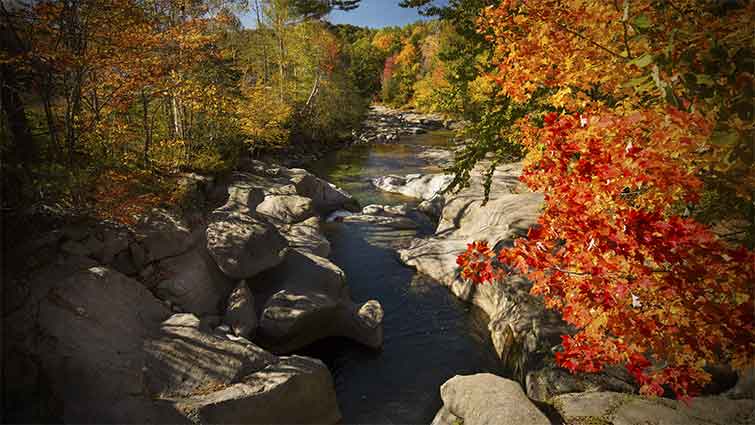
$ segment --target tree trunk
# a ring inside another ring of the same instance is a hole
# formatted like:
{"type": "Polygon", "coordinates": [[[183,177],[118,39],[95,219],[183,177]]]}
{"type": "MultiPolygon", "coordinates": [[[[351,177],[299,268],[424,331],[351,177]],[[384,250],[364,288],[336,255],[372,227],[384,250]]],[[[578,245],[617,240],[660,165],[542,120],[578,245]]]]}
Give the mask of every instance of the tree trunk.
{"type": "Polygon", "coordinates": [[[309,111],[312,107],[314,101],[319,93],[320,74],[318,71],[309,96],[303,108],[302,107],[302,112],[305,113],[309,111]]]}
{"type": "Polygon", "coordinates": [[[56,157],[59,157],[61,150],[59,143],[57,128],[54,112],[52,108],[51,95],[49,89],[50,88],[46,88],[42,96],[43,103],[48,130],[50,135],[50,139],[52,144],[54,153],[56,157]]]}
{"type": "Polygon", "coordinates": [[[280,83],[279,81],[280,89],[280,98],[283,102],[285,95],[285,73],[284,68],[285,58],[284,43],[283,39],[282,28],[278,32],[279,58],[279,75],[280,83]]]}
{"type": "Polygon", "coordinates": [[[67,101],[65,127],[66,131],[65,137],[69,158],[69,165],[73,165],[77,139],[78,135],[77,129],[81,111],[81,86],[83,77],[81,71],[77,70],[74,74],[72,82],[67,94],[67,101]]]}
{"type": "Polygon", "coordinates": [[[183,114],[180,101],[175,95],[171,99],[173,124],[174,134],[177,139],[183,140],[185,135],[184,133],[183,120],[183,114]]]}

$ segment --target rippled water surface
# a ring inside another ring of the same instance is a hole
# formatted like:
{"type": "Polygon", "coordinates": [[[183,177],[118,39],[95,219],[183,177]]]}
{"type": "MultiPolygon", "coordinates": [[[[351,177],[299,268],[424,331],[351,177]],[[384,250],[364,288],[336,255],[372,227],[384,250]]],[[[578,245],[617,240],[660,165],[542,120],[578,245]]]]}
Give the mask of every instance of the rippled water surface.
{"type": "MultiPolygon", "coordinates": [[[[400,231],[371,225],[331,223],[327,225],[327,233],[332,245],[331,259],[345,271],[354,301],[380,300],[385,312],[384,324],[385,340],[383,350],[376,352],[342,339],[329,339],[309,348],[306,353],[324,359],[333,373],[339,402],[346,424],[429,424],[441,404],[438,387],[452,376],[486,371],[499,372],[486,327],[487,318],[480,310],[457,300],[446,288],[400,263],[393,248],[402,246],[415,236],[414,231],[400,231]]],[[[307,168],[349,191],[364,205],[371,203],[392,204],[417,201],[376,191],[369,180],[379,175],[439,171],[438,167],[421,160],[417,155],[425,147],[446,145],[448,134],[439,132],[403,140],[401,145],[358,146],[335,153],[307,168]]]]}

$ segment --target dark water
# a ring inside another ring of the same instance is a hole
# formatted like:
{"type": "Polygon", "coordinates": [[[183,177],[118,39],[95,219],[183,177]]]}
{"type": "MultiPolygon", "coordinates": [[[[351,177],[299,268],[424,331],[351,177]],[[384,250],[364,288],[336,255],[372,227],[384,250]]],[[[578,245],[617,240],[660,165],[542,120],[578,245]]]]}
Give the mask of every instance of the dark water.
{"type": "MultiPolygon", "coordinates": [[[[481,310],[458,301],[445,287],[401,264],[393,248],[406,244],[416,234],[412,231],[395,230],[370,225],[329,223],[326,230],[332,245],[331,259],[345,271],[354,301],[380,300],[385,312],[384,325],[385,339],[383,351],[376,352],[343,339],[325,340],[310,348],[307,353],[323,359],[333,372],[339,404],[346,424],[429,424],[441,405],[439,386],[456,374],[468,374],[486,371],[499,372],[487,331],[487,318],[481,310]]],[[[422,146],[445,145],[448,135],[436,133],[413,138],[400,145],[383,145],[371,147],[356,147],[333,154],[310,167],[314,172],[351,192],[364,205],[371,203],[392,204],[413,201],[398,195],[389,195],[376,191],[369,182],[369,178],[380,175],[435,171],[437,167],[424,163],[415,156],[422,146]]]]}

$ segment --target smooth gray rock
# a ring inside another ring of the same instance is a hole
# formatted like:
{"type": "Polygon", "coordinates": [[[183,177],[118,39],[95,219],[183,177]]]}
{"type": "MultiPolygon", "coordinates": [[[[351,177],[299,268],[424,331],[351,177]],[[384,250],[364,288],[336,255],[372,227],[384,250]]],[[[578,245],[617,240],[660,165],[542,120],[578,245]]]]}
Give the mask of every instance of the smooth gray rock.
{"type": "Polygon", "coordinates": [[[407,217],[391,216],[366,215],[362,214],[356,214],[354,215],[350,215],[341,219],[344,223],[367,224],[375,226],[387,227],[395,229],[415,229],[419,226],[415,221],[407,217]]]}
{"type": "Polygon", "coordinates": [[[535,353],[546,352],[559,343],[559,336],[569,332],[569,328],[554,311],[546,309],[541,298],[530,295],[531,283],[518,276],[512,276],[494,284],[475,285],[460,279],[456,262],[457,256],[466,250],[467,242],[484,239],[492,246],[509,244],[517,237],[525,234],[528,229],[536,224],[542,204],[542,195],[535,193],[514,194],[508,193],[493,193],[493,197],[484,208],[482,194],[475,191],[454,195],[445,204],[435,236],[430,238],[413,240],[409,247],[398,251],[401,261],[447,286],[457,296],[482,308],[490,317],[489,328],[493,344],[500,358],[524,380],[535,353]]]}
{"type": "Polygon", "coordinates": [[[261,370],[277,361],[276,357],[253,344],[238,343],[210,332],[210,326],[191,314],[174,314],[161,324],[159,335],[144,342],[144,350],[147,356],[146,385],[153,396],[162,399],[172,399],[192,396],[199,392],[212,391],[229,385],[235,382],[241,377],[261,370]]]}
{"type": "Polygon", "coordinates": [[[265,197],[264,201],[255,208],[257,212],[272,222],[289,224],[301,222],[315,215],[314,204],[311,198],[295,195],[270,195],[265,197]]]}
{"type": "Polygon", "coordinates": [[[437,413],[432,422],[431,425],[463,425],[462,419],[455,415],[450,412],[446,406],[443,406],[437,413]]]}
{"type": "Polygon", "coordinates": [[[289,247],[303,251],[309,252],[322,257],[328,257],[331,249],[330,243],[324,235],[322,228],[322,220],[318,217],[312,217],[302,222],[291,225],[281,225],[277,226],[280,233],[288,242],[289,247]]]}
{"type": "Polygon", "coordinates": [[[228,195],[227,206],[236,206],[248,209],[249,210],[254,211],[260,203],[262,203],[265,198],[265,194],[263,189],[241,179],[232,182],[227,188],[228,195]]]}
{"type": "Polygon", "coordinates": [[[179,255],[189,250],[193,243],[191,234],[187,225],[178,217],[174,214],[162,209],[155,209],[148,214],[140,218],[135,227],[136,238],[140,245],[145,250],[144,257],[144,264],[165,258],[179,255]]]}
{"type": "Polygon", "coordinates": [[[334,185],[311,174],[301,169],[299,172],[291,176],[291,181],[295,188],[297,193],[301,196],[309,198],[313,201],[314,207],[319,213],[325,215],[340,209],[355,210],[358,208],[358,203],[347,193],[334,185]]]}
{"type": "Polygon", "coordinates": [[[287,246],[287,242],[272,225],[260,217],[233,210],[217,210],[210,215],[206,233],[208,250],[220,269],[228,276],[234,279],[246,279],[277,265],[283,260],[287,246]]]}
{"type": "Polygon", "coordinates": [[[351,338],[368,346],[376,348],[382,346],[382,309],[377,301],[372,301],[360,306],[351,301],[343,272],[338,267],[328,260],[310,253],[291,250],[282,264],[260,276],[255,285],[255,297],[263,302],[259,328],[260,341],[271,348],[274,352],[287,353],[303,347],[317,340],[330,336],[342,336],[351,338]]]}
{"type": "Polygon", "coordinates": [[[232,281],[220,271],[214,260],[210,257],[203,246],[198,246],[187,253],[160,261],[156,268],[158,274],[166,278],[157,283],[155,294],[162,300],[168,300],[183,311],[200,315],[217,314],[222,310],[222,305],[233,287],[232,281]]]}
{"type": "Polygon", "coordinates": [[[396,206],[388,205],[379,205],[374,204],[366,206],[362,210],[362,215],[370,215],[390,217],[398,217],[407,216],[409,213],[409,208],[406,204],[394,205],[396,206]]]}
{"type": "Polygon", "coordinates": [[[179,403],[179,408],[197,423],[230,424],[337,424],[341,417],[336,398],[332,378],[326,366],[319,360],[297,356],[279,358],[278,362],[242,378],[240,382],[208,394],[200,394],[179,403]]]}
{"type": "Polygon", "coordinates": [[[418,205],[417,209],[422,212],[435,219],[439,219],[441,217],[443,209],[445,202],[445,197],[441,194],[437,194],[431,198],[423,201],[418,205]]]}
{"type": "Polygon", "coordinates": [[[38,348],[40,363],[48,376],[50,389],[62,406],[62,419],[68,423],[129,423],[182,422],[170,406],[152,399],[145,389],[143,368],[147,365],[141,347],[142,341],[170,314],[159,301],[141,284],[117,272],[101,267],[94,267],[76,273],[66,279],[58,281],[41,301],[39,307],[38,326],[45,336],[38,348]]]}
{"type": "Polygon", "coordinates": [[[723,397],[696,397],[688,405],[683,402],[664,398],[647,398],[639,396],[612,392],[586,392],[560,395],[553,399],[552,403],[567,423],[598,423],[612,425],[644,425],[648,423],[670,425],[739,425],[752,424],[755,417],[755,400],[749,399],[733,400],[723,397]]]}
{"type": "Polygon", "coordinates": [[[430,199],[439,194],[448,186],[453,179],[453,176],[441,174],[429,174],[425,175],[415,174],[411,174],[403,177],[394,175],[378,177],[372,180],[374,186],[381,190],[394,193],[398,193],[410,197],[420,199],[430,199]]]}
{"type": "Polygon", "coordinates": [[[485,373],[467,376],[456,375],[441,386],[441,395],[445,408],[452,414],[462,419],[465,425],[550,425],[550,421],[526,396],[518,383],[492,374],[485,373]]]}
{"type": "Polygon", "coordinates": [[[224,318],[224,322],[230,326],[235,335],[250,338],[255,334],[258,322],[254,304],[254,298],[245,281],[241,281],[228,298],[226,312],[224,318]]]}

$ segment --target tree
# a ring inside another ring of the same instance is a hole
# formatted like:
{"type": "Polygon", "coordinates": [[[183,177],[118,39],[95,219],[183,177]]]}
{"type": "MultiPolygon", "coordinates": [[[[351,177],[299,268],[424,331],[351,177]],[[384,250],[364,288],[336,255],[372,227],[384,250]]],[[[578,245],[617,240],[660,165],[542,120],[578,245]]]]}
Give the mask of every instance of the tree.
{"type": "Polygon", "coordinates": [[[599,372],[606,364],[623,364],[642,386],[641,393],[661,395],[666,387],[682,398],[695,394],[711,379],[704,367],[721,362],[740,368],[750,365],[755,357],[753,330],[755,255],[750,247],[755,221],[752,205],[755,170],[752,166],[752,68],[752,3],[701,6],[696,2],[605,2],[553,1],[531,2],[508,0],[484,12],[478,23],[494,44],[497,72],[491,77],[514,102],[529,102],[539,97],[544,105],[517,122],[522,144],[527,151],[523,180],[532,189],[545,192],[545,209],[536,226],[512,248],[493,253],[484,242],[475,243],[457,260],[465,277],[477,282],[489,281],[506,272],[524,273],[533,283],[532,293],[543,296],[548,306],[562,311],[564,319],[578,328],[576,335],[563,337],[563,349],[555,355],[558,364],[573,371],[599,372]],[[745,225],[733,235],[714,233],[714,228],[739,222],[745,225]],[[727,211],[709,207],[704,199],[727,199],[727,211]]]}
{"type": "Polygon", "coordinates": [[[349,11],[357,8],[361,0],[295,0],[293,5],[297,12],[303,16],[309,18],[320,19],[332,11],[335,10],[349,11]]]}

